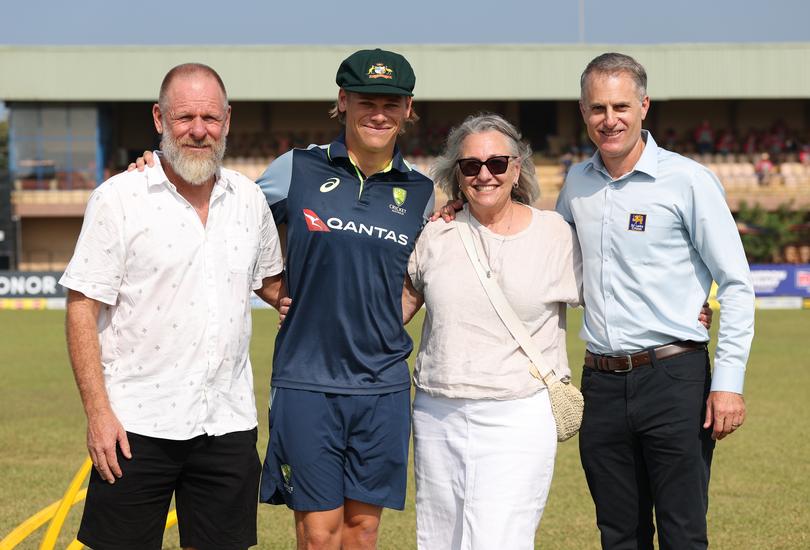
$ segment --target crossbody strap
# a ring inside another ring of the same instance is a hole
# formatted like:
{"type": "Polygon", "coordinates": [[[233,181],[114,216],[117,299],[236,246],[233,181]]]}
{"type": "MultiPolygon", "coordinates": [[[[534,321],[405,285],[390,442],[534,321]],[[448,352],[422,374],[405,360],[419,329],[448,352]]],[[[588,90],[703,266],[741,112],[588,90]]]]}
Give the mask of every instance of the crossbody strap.
{"type": "Polygon", "coordinates": [[[489,278],[478,260],[478,255],[475,250],[471,230],[471,216],[468,212],[460,211],[456,217],[456,223],[463,245],[479,279],[490,301],[501,320],[532,362],[531,374],[544,382],[547,386],[559,379],[554,370],[546,365],[539,350],[533,341],[523,322],[519,319],[507,300],[495,279],[489,278]]]}

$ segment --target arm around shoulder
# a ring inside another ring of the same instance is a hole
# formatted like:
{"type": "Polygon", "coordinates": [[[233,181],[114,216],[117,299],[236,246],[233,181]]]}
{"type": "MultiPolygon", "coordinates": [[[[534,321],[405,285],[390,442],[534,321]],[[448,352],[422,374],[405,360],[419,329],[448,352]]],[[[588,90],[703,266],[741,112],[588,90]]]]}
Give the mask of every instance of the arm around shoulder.
{"type": "Polygon", "coordinates": [[[402,293],[402,306],[403,324],[408,324],[424,303],[424,297],[421,291],[422,285],[420,260],[422,256],[422,248],[429,239],[428,235],[433,229],[426,227],[417,240],[408,262],[407,270],[405,276],[402,293]]]}
{"type": "Polygon", "coordinates": [[[423,295],[417,291],[413,285],[410,276],[406,274],[405,281],[403,286],[402,299],[403,325],[409,323],[413,317],[423,305],[424,301],[423,295]]]}
{"type": "Polygon", "coordinates": [[[280,310],[280,305],[281,299],[287,296],[282,273],[263,278],[261,288],[254,289],[254,293],[265,302],[277,310],[280,310]]]}

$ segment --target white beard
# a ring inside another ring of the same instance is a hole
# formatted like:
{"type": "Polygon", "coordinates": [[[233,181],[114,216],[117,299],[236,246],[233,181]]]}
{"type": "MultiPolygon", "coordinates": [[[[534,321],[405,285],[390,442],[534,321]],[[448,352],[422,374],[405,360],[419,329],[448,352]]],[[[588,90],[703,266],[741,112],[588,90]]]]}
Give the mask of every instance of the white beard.
{"type": "Polygon", "coordinates": [[[224,136],[218,141],[207,139],[200,141],[190,139],[176,140],[167,129],[162,135],[160,147],[164,157],[169,163],[174,172],[189,184],[197,186],[204,184],[216,175],[224,156],[226,145],[226,137],[224,136]],[[182,147],[185,142],[197,145],[211,145],[210,154],[203,155],[187,154],[182,147]]]}

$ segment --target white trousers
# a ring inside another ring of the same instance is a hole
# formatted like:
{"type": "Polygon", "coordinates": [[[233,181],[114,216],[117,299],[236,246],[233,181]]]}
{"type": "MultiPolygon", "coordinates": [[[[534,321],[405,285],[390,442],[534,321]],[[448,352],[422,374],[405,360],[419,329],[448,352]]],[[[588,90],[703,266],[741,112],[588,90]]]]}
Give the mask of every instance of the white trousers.
{"type": "Polygon", "coordinates": [[[502,401],[433,397],[417,389],[414,403],[413,421],[415,457],[417,541],[419,550],[510,550],[533,549],[535,534],[547,499],[552,477],[557,443],[555,425],[546,390],[528,398],[502,401]]]}

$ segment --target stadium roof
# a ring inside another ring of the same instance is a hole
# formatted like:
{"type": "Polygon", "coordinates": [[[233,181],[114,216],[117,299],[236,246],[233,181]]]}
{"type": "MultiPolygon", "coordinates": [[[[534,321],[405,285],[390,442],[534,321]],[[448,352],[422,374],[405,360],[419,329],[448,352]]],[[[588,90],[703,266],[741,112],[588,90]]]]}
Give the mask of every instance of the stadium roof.
{"type": "MultiPolygon", "coordinates": [[[[387,47],[405,54],[417,73],[416,99],[423,100],[566,100],[577,99],[579,74],[590,59],[606,51],[619,51],[636,57],[648,69],[649,93],[653,99],[725,99],[810,98],[810,42],[788,43],[620,45],[548,45],[544,44],[498,45],[407,45],[387,47]]],[[[331,100],[337,95],[333,76],[341,60],[359,47],[347,46],[0,46],[0,99],[7,101],[154,101],[159,83],[166,71],[176,64],[193,61],[209,64],[222,74],[232,100],[331,100]]]]}

